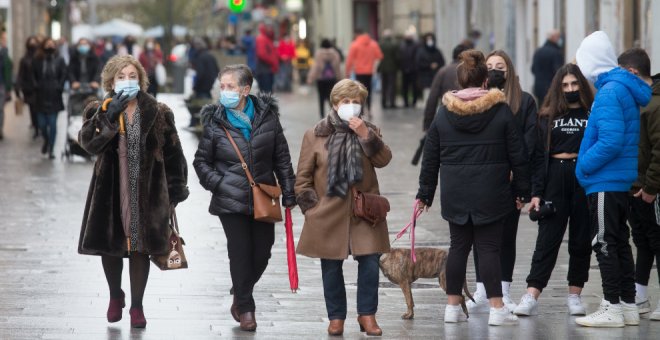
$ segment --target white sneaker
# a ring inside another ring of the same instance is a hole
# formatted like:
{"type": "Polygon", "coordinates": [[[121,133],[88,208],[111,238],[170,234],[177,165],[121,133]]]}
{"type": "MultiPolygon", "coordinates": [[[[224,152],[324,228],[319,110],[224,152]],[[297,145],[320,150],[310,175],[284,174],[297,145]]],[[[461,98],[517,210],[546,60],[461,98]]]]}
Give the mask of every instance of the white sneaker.
{"type": "Polygon", "coordinates": [[[640,321],[639,313],[637,305],[634,303],[626,303],[622,301],[621,304],[620,302],[625,325],[639,325],[640,321]]]}
{"type": "Polygon", "coordinates": [[[650,316],[649,319],[652,320],[660,321],[660,300],[658,301],[658,305],[657,307],[650,316]]]}
{"type": "Polygon", "coordinates": [[[467,320],[467,316],[463,311],[461,306],[459,305],[454,306],[452,305],[447,305],[445,309],[444,321],[445,323],[449,323],[466,322],[467,320]]]}
{"type": "Polygon", "coordinates": [[[532,294],[527,293],[521,297],[521,301],[513,311],[514,314],[519,315],[526,316],[537,315],[538,302],[533,296],[532,294]]]}
{"type": "Polygon", "coordinates": [[[518,325],[518,317],[511,312],[506,306],[500,308],[490,307],[490,313],[489,317],[488,324],[493,326],[508,325],[518,325]]]}
{"type": "Polygon", "coordinates": [[[636,304],[638,308],[640,314],[649,313],[651,310],[651,308],[649,300],[647,299],[642,300],[636,296],[635,299],[636,304]]]}
{"type": "Polygon", "coordinates": [[[576,294],[569,294],[568,298],[567,299],[567,303],[569,310],[570,315],[586,315],[586,310],[581,300],[581,296],[576,294]]]}
{"type": "Polygon", "coordinates": [[[486,296],[477,292],[473,295],[474,301],[468,300],[466,304],[467,310],[468,308],[468,313],[473,314],[484,314],[489,313],[490,309],[489,301],[486,296]]]}
{"type": "Polygon", "coordinates": [[[502,298],[503,302],[511,312],[515,310],[517,306],[515,302],[512,301],[512,300],[508,294],[504,294],[502,298]]]}
{"type": "Polygon", "coordinates": [[[612,304],[606,300],[602,300],[599,309],[595,312],[583,317],[576,318],[575,322],[580,325],[590,327],[625,327],[622,308],[621,304],[612,304]]]}

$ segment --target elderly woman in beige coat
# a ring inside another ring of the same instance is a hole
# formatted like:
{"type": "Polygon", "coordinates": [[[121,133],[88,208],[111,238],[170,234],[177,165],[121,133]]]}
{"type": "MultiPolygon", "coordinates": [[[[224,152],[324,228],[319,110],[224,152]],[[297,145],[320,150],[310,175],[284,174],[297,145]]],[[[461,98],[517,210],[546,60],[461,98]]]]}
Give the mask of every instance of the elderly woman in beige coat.
{"type": "Polygon", "coordinates": [[[368,94],[365,86],[356,81],[345,79],[338,82],[332,89],[330,98],[333,109],[328,116],[305,133],[299,160],[295,190],[297,201],[305,216],[305,221],[297,250],[298,254],[321,259],[323,285],[327,311],[330,322],[328,330],[329,335],[342,335],[347,312],[345,288],[342,267],[344,259],[351,255],[358,261],[358,281],[357,302],[358,322],[362,331],[366,331],[368,335],[382,335],[375,318],[378,303],[379,261],[380,254],[390,251],[387,223],[383,220],[375,225],[352,215],[353,188],[365,193],[380,194],[375,168],[382,168],[388,164],[392,156],[390,149],[383,141],[377,127],[361,119],[363,105],[368,94]]]}

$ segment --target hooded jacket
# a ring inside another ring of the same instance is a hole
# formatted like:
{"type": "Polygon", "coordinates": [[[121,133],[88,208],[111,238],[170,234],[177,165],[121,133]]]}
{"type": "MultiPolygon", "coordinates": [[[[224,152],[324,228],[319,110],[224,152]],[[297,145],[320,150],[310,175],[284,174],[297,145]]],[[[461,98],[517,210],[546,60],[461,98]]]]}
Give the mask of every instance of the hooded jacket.
{"type": "Polygon", "coordinates": [[[307,82],[311,83],[319,79],[322,75],[324,69],[327,63],[330,63],[331,66],[335,75],[335,80],[341,78],[340,60],[340,56],[337,51],[333,48],[319,48],[316,52],[314,58],[314,62],[307,77],[307,82]]]}
{"type": "Polygon", "coordinates": [[[578,49],[576,56],[578,65],[587,79],[595,80],[595,86],[598,91],[593,102],[589,119],[580,148],[576,170],[576,177],[587,194],[598,192],[627,192],[637,177],[637,164],[640,124],[640,106],[647,106],[651,97],[651,87],[634,74],[617,66],[616,55],[606,34],[602,31],[598,31],[585,38],[578,49]]]}
{"type": "Polygon", "coordinates": [[[256,66],[256,75],[272,73],[276,73],[279,69],[279,58],[273,42],[273,33],[272,29],[263,24],[260,24],[259,29],[259,33],[255,40],[257,61],[256,66]]]}
{"type": "Polygon", "coordinates": [[[377,60],[383,59],[383,54],[377,42],[372,39],[369,35],[365,33],[356,37],[350,47],[345,67],[346,71],[346,75],[350,75],[351,71],[353,71],[358,75],[372,75],[374,71],[374,65],[377,60]]]}
{"type": "Polygon", "coordinates": [[[246,140],[241,132],[228,121],[224,105],[210,104],[202,108],[201,113],[204,130],[193,163],[201,185],[213,194],[208,211],[214,215],[233,213],[253,216],[253,205],[252,192],[247,178],[240,161],[223,128],[227,129],[241,152],[256,183],[271,185],[280,184],[282,191],[282,206],[294,206],[296,201],[294,190],[295,177],[292,166],[288,145],[279,120],[279,113],[276,101],[270,94],[261,94],[257,96],[249,95],[255,106],[255,114],[250,141],[246,140]]]}
{"type": "Polygon", "coordinates": [[[432,204],[438,182],[438,172],[440,172],[441,192],[440,196],[442,217],[449,222],[461,225],[467,224],[470,219],[474,225],[483,225],[499,220],[515,209],[514,197],[529,197],[529,172],[526,153],[520,130],[508,105],[504,93],[497,89],[493,89],[473,100],[462,99],[461,92],[448,92],[443,97],[441,106],[427,133],[417,198],[429,205],[432,204]],[[513,170],[513,182],[509,179],[513,170]]]}
{"type": "Polygon", "coordinates": [[[637,180],[633,186],[636,192],[640,187],[648,194],[655,195],[660,192],[660,149],[656,146],[660,144],[660,74],[656,74],[653,78],[652,97],[648,105],[642,109],[640,117],[640,140],[639,144],[638,173],[637,180]]]}

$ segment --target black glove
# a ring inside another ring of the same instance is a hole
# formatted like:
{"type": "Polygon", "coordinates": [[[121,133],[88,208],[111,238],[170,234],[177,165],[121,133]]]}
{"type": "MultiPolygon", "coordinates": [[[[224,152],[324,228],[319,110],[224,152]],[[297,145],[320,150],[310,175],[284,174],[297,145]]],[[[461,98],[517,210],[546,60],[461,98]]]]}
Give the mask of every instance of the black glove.
{"type": "Polygon", "coordinates": [[[107,108],[106,115],[109,121],[112,122],[116,121],[119,116],[126,108],[129,102],[128,95],[123,95],[123,90],[117,93],[112,97],[112,101],[108,104],[107,108]]]}

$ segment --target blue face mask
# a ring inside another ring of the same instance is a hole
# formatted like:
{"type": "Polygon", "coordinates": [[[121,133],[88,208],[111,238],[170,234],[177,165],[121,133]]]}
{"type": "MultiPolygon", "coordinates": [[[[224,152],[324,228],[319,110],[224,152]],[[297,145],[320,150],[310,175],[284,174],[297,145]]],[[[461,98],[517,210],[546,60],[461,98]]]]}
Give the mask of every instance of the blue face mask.
{"type": "Polygon", "coordinates": [[[116,94],[123,90],[123,95],[128,95],[130,100],[136,97],[139,90],[138,80],[134,79],[130,79],[126,80],[119,80],[115,82],[115,88],[114,90],[116,94]]]}
{"type": "Polygon", "coordinates": [[[90,46],[88,45],[79,45],[77,49],[80,54],[87,54],[90,50],[90,46]]]}
{"type": "Polygon", "coordinates": [[[221,95],[219,100],[220,104],[224,106],[225,108],[232,109],[236,108],[239,105],[240,101],[240,96],[238,92],[230,91],[228,91],[224,90],[226,91],[221,91],[221,95]]]}

